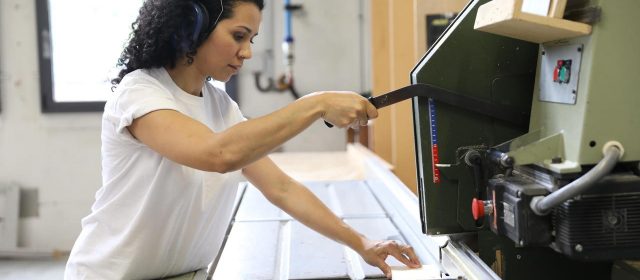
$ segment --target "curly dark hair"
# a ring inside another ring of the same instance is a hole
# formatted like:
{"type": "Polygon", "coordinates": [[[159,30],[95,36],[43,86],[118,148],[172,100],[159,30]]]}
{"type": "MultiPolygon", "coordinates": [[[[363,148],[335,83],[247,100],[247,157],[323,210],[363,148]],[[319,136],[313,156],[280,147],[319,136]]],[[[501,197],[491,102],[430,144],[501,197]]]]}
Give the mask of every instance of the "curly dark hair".
{"type": "Polygon", "coordinates": [[[186,63],[191,64],[197,49],[207,38],[215,28],[216,17],[220,16],[217,22],[233,17],[234,8],[241,2],[254,3],[261,11],[264,7],[264,0],[145,0],[137,18],[131,25],[133,30],[129,37],[129,40],[118,61],[117,66],[123,66],[117,77],[111,80],[112,85],[116,86],[126,74],[139,69],[157,68],[166,66],[174,68],[178,59],[186,55],[188,59],[186,63]],[[197,1],[205,7],[209,16],[209,26],[202,27],[202,34],[194,36],[196,18],[192,1],[197,1]],[[223,11],[220,15],[220,1],[224,7],[223,11]]]}

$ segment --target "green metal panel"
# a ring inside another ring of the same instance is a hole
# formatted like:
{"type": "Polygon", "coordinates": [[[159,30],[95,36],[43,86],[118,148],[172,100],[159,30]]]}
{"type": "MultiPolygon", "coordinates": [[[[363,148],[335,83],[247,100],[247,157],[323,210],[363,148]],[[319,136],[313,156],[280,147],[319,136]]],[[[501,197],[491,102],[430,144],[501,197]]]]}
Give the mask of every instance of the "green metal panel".
{"type": "MultiPolygon", "coordinates": [[[[427,53],[412,72],[412,82],[431,84],[462,94],[523,110],[531,110],[531,121],[528,127],[518,127],[452,106],[435,102],[435,122],[440,163],[451,164],[449,168],[441,165],[441,181],[434,184],[431,139],[432,132],[429,100],[415,97],[413,105],[420,203],[423,231],[428,234],[445,234],[479,230],[471,217],[470,201],[486,186],[475,186],[471,169],[460,163],[458,148],[479,145],[490,147],[512,140],[510,154],[524,163],[539,164],[554,172],[567,173],[579,171],[582,166],[597,163],[602,157],[602,147],[607,141],[616,140],[625,147],[624,162],[640,161],[640,95],[635,86],[640,75],[640,38],[637,34],[635,15],[640,9],[640,0],[588,0],[580,2],[578,6],[601,6],[602,19],[593,26],[593,33],[589,36],[539,45],[473,30],[477,9],[488,0],[475,0],[468,5],[445,33],[427,53]],[[581,44],[581,65],[579,73],[573,73],[579,78],[575,104],[540,101],[540,63],[543,49],[549,47],[581,44]],[[548,158],[560,156],[565,160],[562,164],[548,164],[548,158]]],[[[519,248],[508,238],[495,235],[486,229],[477,234],[477,247],[480,257],[489,265],[494,265],[500,255],[500,274],[506,279],[563,279],[570,278],[609,279],[611,274],[611,262],[581,262],[569,259],[549,248],[519,248]]]]}
{"type": "MultiPolygon", "coordinates": [[[[616,140],[624,146],[625,152],[622,162],[640,161],[640,94],[638,90],[638,77],[640,77],[640,37],[637,30],[638,23],[637,13],[640,9],[640,0],[626,0],[602,1],[590,1],[590,5],[599,5],[602,10],[601,20],[595,24],[591,35],[570,40],[548,43],[543,46],[578,44],[584,45],[578,87],[576,105],[571,105],[539,101],[539,89],[536,85],[531,121],[531,130],[540,129],[544,137],[559,133],[563,134],[565,146],[566,160],[578,166],[594,164],[602,159],[602,148],[607,141],[616,140]]],[[[556,169],[551,166],[545,166],[559,173],[566,173],[562,168],[556,169]]]]}
{"type": "MultiPolygon", "coordinates": [[[[530,111],[535,74],[538,48],[537,44],[522,41],[473,30],[477,8],[488,1],[471,1],[449,28],[427,53],[412,72],[412,82],[432,84],[456,92],[525,111],[530,111]]],[[[477,227],[471,216],[470,204],[473,197],[477,196],[471,170],[461,164],[448,168],[440,168],[442,179],[440,183],[435,183],[432,173],[431,130],[428,99],[418,97],[414,101],[414,126],[416,133],[416,147],[421,207],[423,222],[423,232],[430,234],[439,234],[476,231],[477,227]]],[[[435,102],[436,112],[437,137],[440,163],[457,163],[456,150],[460,147],[475,145],[493,146],[514,138],[527,132],[527,127],[516,127],[510,124],[448,105],[435,102]]]]}

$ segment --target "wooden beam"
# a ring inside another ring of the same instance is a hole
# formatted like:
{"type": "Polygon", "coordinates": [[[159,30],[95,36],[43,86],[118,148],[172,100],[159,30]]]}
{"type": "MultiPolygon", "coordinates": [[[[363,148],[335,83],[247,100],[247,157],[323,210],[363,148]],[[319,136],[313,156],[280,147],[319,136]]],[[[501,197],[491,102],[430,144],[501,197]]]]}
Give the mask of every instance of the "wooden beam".
{"type": "MultiPolygon", "coordinates": [[[[391,90],[390,79],[391,75],[390,46],[389,13],[390,0],[372,0],[371,5],[371,31],[372,73],[372,94],[376,96],[391,90]]],[[[372,150],[386,161],[392,164],[391,139],[391,116],[388,109],[380,109],[378,118],[371,123],[372,137],[369,146],[372,150]]]]}
{"type": "MultiPolygon", "coordinates": [[[[391,50],[392,74],[391,85],[393,89],[399,88],[410,84],[410,73],[414,66],[417,60],[415,55],[416,51],[416,39],[414,35],[416,30],[415,13],[415,0],[406,0],[404,1],[394,1],[391,10],[391,50]]],[[[412,104],[411,100],[407,100],[394,105],[392,108],[392,150],[393,154],[392,163],[395,167],[395,173],[401,180],[406,185],[415,193],[417,192],[417,182],[413,126],[412,104]]]]}

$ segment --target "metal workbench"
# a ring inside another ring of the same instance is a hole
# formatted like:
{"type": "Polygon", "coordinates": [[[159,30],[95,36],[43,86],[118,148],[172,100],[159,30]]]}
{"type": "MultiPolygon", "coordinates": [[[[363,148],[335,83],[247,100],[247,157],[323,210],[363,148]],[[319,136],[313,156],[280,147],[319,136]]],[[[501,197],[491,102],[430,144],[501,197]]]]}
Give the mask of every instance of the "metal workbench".
{"type": "MultiPolygon", "coordinates": [[[[326,238],[307,228],[273,205],[253,186],[245,183],[241,188],[237,209],[222,253],[214,263],[213,279],[370,279],[385,278],[380,270],[365,263],[361,257],[349,248],[326,238]]],[[[462,243],[455,242],[448,236],[431,237],[423,234],[420,229],[418,200],[377,158],[365,158],[366,180],[344,181],[317,181],[305,182],[306,186],[315,194],[337,215],[354,228],[372,239],[395,239],[412,245],[423,265],[431,267],[440,272],[437,276],[430,275],[419,279],[456,279],[460,276],[470,279],[500,279],[462,243]]],[[[403,266],[390,256],[387,261],[390,266],[403,266]]]]}

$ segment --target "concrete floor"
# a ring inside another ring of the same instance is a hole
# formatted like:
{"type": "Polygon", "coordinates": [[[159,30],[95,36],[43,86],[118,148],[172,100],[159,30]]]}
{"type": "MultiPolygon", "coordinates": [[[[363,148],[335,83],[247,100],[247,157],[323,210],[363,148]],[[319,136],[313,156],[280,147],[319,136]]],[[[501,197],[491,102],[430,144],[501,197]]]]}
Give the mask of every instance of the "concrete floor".
{"type": "Polygon", "coordinates": [[[0,259],[0,280],[13,280],[17,279],[26,280],[32,280],[49,279],[54,280],[59,279],[63,279],[66,262],[65,257],[60,259],[0,259]]]}

